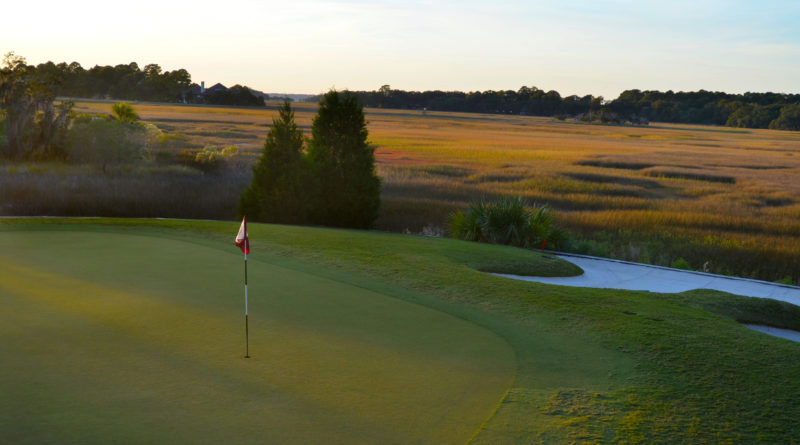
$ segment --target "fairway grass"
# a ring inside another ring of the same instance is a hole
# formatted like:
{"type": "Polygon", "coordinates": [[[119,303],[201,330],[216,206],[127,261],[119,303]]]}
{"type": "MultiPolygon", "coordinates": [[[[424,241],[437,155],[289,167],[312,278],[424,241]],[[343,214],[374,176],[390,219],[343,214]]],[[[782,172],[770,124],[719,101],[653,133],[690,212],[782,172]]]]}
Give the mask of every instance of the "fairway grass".
{"type": "Polygon", "coordinates": [[[484,271],[553,276],[580,273],[567,263],[532,251],[444,239],[360,231],[249,224],[253,250],[250,259],[251,360],[243,359],[242,256],[232,243],[239,222],[91,219],[0,219],[0,394],[0,443],[72,442],[430,443],[797,443],[800,388],[800,345],[743,328],[738,321],[800,329],[800,307],[708,291],[669,294],[560,287],[494,277],[484,271]]]}

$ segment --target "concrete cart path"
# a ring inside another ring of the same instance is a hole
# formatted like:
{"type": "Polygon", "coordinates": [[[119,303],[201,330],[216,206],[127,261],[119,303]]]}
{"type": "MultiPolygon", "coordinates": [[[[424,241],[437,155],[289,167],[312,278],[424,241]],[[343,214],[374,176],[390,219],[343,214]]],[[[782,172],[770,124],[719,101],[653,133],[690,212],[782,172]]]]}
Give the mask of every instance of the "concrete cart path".
{"type": "MultiPolygon", "coordinates": [[[[762,281],[730,277],[699,272],[681,270],[616,260],[568,254],[558,254],[557,257],[576,264],[584,270],[584,274],[574,277],[538,277],[501,274],[495,274],[516,279],[552,284],[580,287],[638,290],[667,293],[674,293],[697,289],[713,289],[745,296],[774,299],[800,306],[800,288],[762,281]]],[[[772,335],[800,342],[800,332],[750,325],[745,326],[772,335]]]]}
{"type": "Polygon", "coordinates": [[[518,276],[502,274],[497,275],[529,281],[579,287],[606,288],[649,291],[667,293],[676,293],[696,289],[713,289],[745,296],[767,298],[788,302],[800,306],[800,288],[762,281],[717,275],[601,258],[567,254],[559,254],[555,256],[580,266],[584,271],[583,275],[572,277],[544,277],[518,276]]]}

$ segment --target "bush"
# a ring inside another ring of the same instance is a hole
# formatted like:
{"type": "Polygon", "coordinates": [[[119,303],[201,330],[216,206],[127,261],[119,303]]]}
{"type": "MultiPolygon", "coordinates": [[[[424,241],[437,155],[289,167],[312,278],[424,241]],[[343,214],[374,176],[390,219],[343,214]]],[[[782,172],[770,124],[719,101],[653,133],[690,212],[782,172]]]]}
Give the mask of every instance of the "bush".
{"type": "Polygon", "coordinates": [[[164,133],[155,125],[150,123],[138,122],[134,124],[128,124],[136,131],[141,131],[141,138],[145,152],[145,155],[150,155],[156,151],[158,147],[158,141],[164,133]]]}
{"type": "Polygon", "coordinates": [[[181,133],[161,133],[158,137],[156,143],[156,151],[165,151],[173,154],[174,155],[183,147],[188,143],[188,137],[181,133]]]}
{"type": "Polygon", "coordinates": [[[483,235],[479,221],[484,219],[483,216],[486,211],[486,205],[482,202],[471,204],[466,213],[459,210],[451,214],[448,223],[448,231],[451,237],[470,241],[487,242],[487,240],[483,235]]]}
{"type": "Polygon", "coordinates": [[[555,249],[561,249],[568,243],[568,237],[565,231],[556,227],[551,214],[549,208],[532,206],[532,211],[522,197],[510,197],[492,203],[482,202],[471,203],[466,211],[457,211],[450,215],[448,227],[450,236],[465,240],[517,246],[527,248],[549,247],[555,249]]]}
{"type": "Polygon", "coordinates": [[[671,267],[673,268],[685,270],[692,270],[691,266],[690,265],[686,260],[682,258],[678,258],[677,260],[672,263],[671,267]]]}
{"type": "Polygon", "coordinates": [[[139,121],[139,115],[131,105],[125,102],[121,102],[113,105],[112,108],[112,114],[114,118],[120,122],[129,123],[133,123],[139,121]]]}
{"type": "Polygon", "coordinates": [[[218,148],[211,146],[207,146],[195,154],[193,162],[193,166],[207,173],[211,173],[219,171],[224,166],[238,153],[238,148],[235,146],[230,146],[221,150],[218,148]]]}
{"type": "Polygon", "coordinates": [[[127,124],[121,122],[100,117],[84,116],[75,120],[68,133],[67,140],[67,149],[69,158],[76,162],[94,163],[101,166],[104,173],[109,165],[125,163],[144,158],[146,151],[147,130],[142,126],[127,124]]]}

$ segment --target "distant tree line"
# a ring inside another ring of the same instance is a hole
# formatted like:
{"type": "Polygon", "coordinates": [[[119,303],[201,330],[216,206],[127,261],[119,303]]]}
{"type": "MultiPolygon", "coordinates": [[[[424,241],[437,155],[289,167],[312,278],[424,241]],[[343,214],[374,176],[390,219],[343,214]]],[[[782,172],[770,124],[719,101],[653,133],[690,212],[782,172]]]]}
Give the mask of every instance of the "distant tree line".
{"type": "MultiPolygon", "coordinates": [[[[562,97],[556,90],[545,91],[534,87],[523,87],[516,91],[511,90],[495,91],[490,90],[465,93],[457,91],[407,91],[392,89],[388,84],[375,91],[353,91],[364,106],[371,107],[409,109],[425,109],[435,111],[444,111],[551,116],[561,113],[572,115],[582,114],[600,108],[603,103],[603,97],[590,95],[562,97]]],[[[307,99],[311,101],[319,100],[318,96],[307,99]]]]}
{"type": "MultiPolygon", "coordinates": [[[[359,91],[353,92],[366,107],[505,114],[566,117],[617,123],[631,122],[639,124],[652,121],[678,123],[706,124],[753,128],[769,128],[785,130],[800,130],[800,94],[756,93],[733,94],[705,91],[689,92],[625,90],[617,99],[608,102],[601,96],[580,96],[574,95],[563,97],[556,91],[524,86],[517,90],[463,92],[455,91],[407,91],[392,89],[388,84],[375,91],[359,91]]],[[[317,101],[320,97],[312,97],[309,101],[317,101]]]]}
{"type": "Polygon", "coordinates": [[[216,91],[201,95],[192,93],[200,90],[200,87],[192,83],[190,74],[183,68],[165,72],[158,64],[148,64],[141,68],[134,62],[112,66],[96,66],[86,69],[76,62],[68,64],[63,62],[57,64],[49,61],[29,68],[52,80],[55,87],[53,93],[58,96],[138,101],[199,103],[229,105],[264,106],[264,97],[255,94],[246,86],[236,85],[224,91],[216,91]]]}
{"type": "Polygon", "coordinates": [[[758,93],[731,94],[705,91],[687,92],[626,90],[615,100],[607,104],[608,109],[621,115],[637,114],[649,120],[663,122],[708,124],[750,128],[765,128],[800,131],[800,94],[758,93]]]}

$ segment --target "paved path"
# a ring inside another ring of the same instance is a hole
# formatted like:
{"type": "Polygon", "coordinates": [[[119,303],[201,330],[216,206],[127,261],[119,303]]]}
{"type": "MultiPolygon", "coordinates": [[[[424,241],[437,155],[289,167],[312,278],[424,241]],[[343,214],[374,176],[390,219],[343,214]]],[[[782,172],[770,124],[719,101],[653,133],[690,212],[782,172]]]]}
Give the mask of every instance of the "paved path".
{"type": "Polygon", "coordinates": [[[567,254],[557,254],[559,258],[573,263],[584,269],[584,274],[574,277],[536,277],[499,274],[507,277],[544,283],[581,287],[639,290],[668,293],[675,293],[695,289],[713,289],[745,296],[767,298],[788,302],[800,306],[800,288],[762,281],[728,277],[724,276],[614,260],[567,254]]]}
{"type": "Polygon", "coordinates": [[[800,342],[800,332],[791,330],[783,329],[767,326],[751,324],[742,324],[751,329],[770,335],[790,340],[797,342],[800,342]]]}
{"type": "MultiPolygon", "coordinates": [[[[776,299],[800,306],[800,288],[762,281],[729,277],[698,272],[687,271],[615,260],[559,253],[557,257],[576,264],[584,270],[584,274],[574,277],[537,277],[501,274],[497,275],[528,281],[579,287],[606,288],[649,291],[667,293],[675,293],[695,289],[713,289],[745,296],[776,299]]],[[[800,342],[800,332],[779,329],[754,325],[744,325],[750,328],[772,335],[800,342]]]]}

